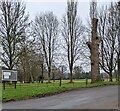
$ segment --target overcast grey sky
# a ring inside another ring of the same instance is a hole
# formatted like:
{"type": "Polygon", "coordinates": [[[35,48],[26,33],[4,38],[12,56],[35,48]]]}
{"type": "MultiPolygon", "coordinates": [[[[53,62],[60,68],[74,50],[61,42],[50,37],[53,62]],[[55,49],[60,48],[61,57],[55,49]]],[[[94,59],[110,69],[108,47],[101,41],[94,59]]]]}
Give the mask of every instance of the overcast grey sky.
{"type": "MultiPolygon", "coordinates": [[[[64,13],[65,13],[66,9],[66,1],[68,0],[24,0],[26,3],[26,12],[29,12],[30,16],[30,19],[33,20],[35,16],[41,12],[49,11],[53,11],[55,15],[59,18],[61,18],[64,13]]],[[[78,14],[81,18],[84,21],[82,22],[86,22],[86,20],[89,16],[89,5],[91,0],[78,0],[79,4],[78,2],[78,14]]],[[[98,7],[103,4],[105,5],[111,2],[111,1],[113,2],[117,2],[118,0],[97,0],[98,2],[98,7]]]]}

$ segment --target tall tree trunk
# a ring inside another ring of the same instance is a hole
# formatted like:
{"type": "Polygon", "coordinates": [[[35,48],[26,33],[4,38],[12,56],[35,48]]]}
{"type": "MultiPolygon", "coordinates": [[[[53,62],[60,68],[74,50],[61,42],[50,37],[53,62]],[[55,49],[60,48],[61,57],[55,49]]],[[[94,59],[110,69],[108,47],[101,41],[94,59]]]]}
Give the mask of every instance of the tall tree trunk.
{"type": "Polygon", "coordinates": [[[26,73],[25,67],[23,67],[23,80],[25,83],[25,71],[26,73]]]}
{"type": "Polygon", "coordinates": [[[49,65],[48,70],[48,83],[50,83],[50,79],[51,67],[49,65]]]}
{"type": "Polygon", "coordinates": [[[72,64],[70,67],[70,83],[74,82],[73,81],[73,77],[72,70],[72,64]]]}
{"type": "Polygon", "coordinates": [[[53,71],[53,82],[55,82],[55,75],[53,71]]]}
{"type": "Polygon", "coordinates": [[[33,76],[31,71],[30,74],[31,81],[33,84],[34,81],[33,76]]]}
{"type": "Polygon", "coordinates": [[[99,49],[100,37],[98,37],[97,32],[97,27],[98,19],[94,18],[93,17],[92,26],[92,33],[91,42],[89,42],[87,43],[90,50],[91,56],[91,79],[92,79],[91,83],[96,83],[94,82],[100,81],[100,75],[99,60],[99,49]]]}
{"type": "Polygon", "coordinates": [[[41,83],[43,83],[43,78],[44,80],[43,73],[44,73],[43,62],[41,66],[42,70],[42,78],[41,83]]]}
{"type": "Polygon", "coordinates": [[[109,75],[109,81],[112,82],[113,81],[112,78],[112,72],[110,72],[109,75]]]}

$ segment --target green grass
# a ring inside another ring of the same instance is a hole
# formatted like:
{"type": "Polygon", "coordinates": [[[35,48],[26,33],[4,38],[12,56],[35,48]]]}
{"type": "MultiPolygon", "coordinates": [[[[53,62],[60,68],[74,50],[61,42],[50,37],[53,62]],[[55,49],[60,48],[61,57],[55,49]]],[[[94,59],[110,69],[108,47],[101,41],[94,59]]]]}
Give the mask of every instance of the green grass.
{"type": "Polygon", "coordinates": [[[37,83],[33,83],[27,84],[28,83],[22,84],[18,83],[16,89],[14,89],[14,85],[8,85],[6,86],[6,90],[3,90],[2,88],[2,101],[4,102],[17,100],[30,99],[28,98],[40,97],[48,95],[52,95],[53,94],[62,92],[75,89],[90,87],[94,87],[106,85],[114,85],[118,83],[114,81],[115,82],[110,82],[104,81],[106,82],[100,82],[92,84],[90,84],[90,79],[88,85],[86,85],[85,80],[76,80],[75,79],[74,84],[70,83],[67,83],[70,81],[66,80],[64,80],[62,81],[62,85],[63,86],[59,87],[59,81],[54,82],[47,84],[46,82],[42,84],[37,83]]]}

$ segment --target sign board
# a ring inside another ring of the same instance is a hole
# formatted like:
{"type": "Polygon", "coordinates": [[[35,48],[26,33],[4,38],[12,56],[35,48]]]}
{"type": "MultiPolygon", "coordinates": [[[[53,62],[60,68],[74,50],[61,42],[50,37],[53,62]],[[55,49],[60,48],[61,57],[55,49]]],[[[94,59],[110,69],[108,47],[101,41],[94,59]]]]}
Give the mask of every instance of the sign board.
{"type": "Polygon", "coordinates": [[[11,70],[2,70],[2,81],[17,81],[17,71],[11,70]]]}

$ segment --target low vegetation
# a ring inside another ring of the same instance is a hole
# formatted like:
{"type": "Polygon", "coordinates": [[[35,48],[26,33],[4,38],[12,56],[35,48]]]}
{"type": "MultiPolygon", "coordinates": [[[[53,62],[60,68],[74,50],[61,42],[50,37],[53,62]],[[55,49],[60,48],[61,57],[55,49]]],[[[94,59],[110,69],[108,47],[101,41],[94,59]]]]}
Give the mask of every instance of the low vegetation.
{"type": "Polygon", "coordinates": [[[23,84],[19,83],[18,82],[17,87],[18,88],[14,89],[14,85],[6,85],[6,89],[4,90],[2,90],[2,101],[5,102],[12,101],[21,100],[33,98],[38,97],[42,97],[51,95],[56,94],[67,91],[77,89],[83,88],[94,87],[108,85],[115,85],[118,83],[114,81],[113,82],[103,81],[105,82],[100,82],[92,84],[91,84],[89,79],[87,86],[85,80],[75,80],[74,83],[67,83],[70,81],[66,80],[64,80],[63,79],[62,84],[61,88],[59,85],[59,81],[56,80],[55,82],[52,82],[48,84],[47,82],[42,83],[44,84],[38,83],[28,83],[30,84],[26,83],[23,84]]]}

